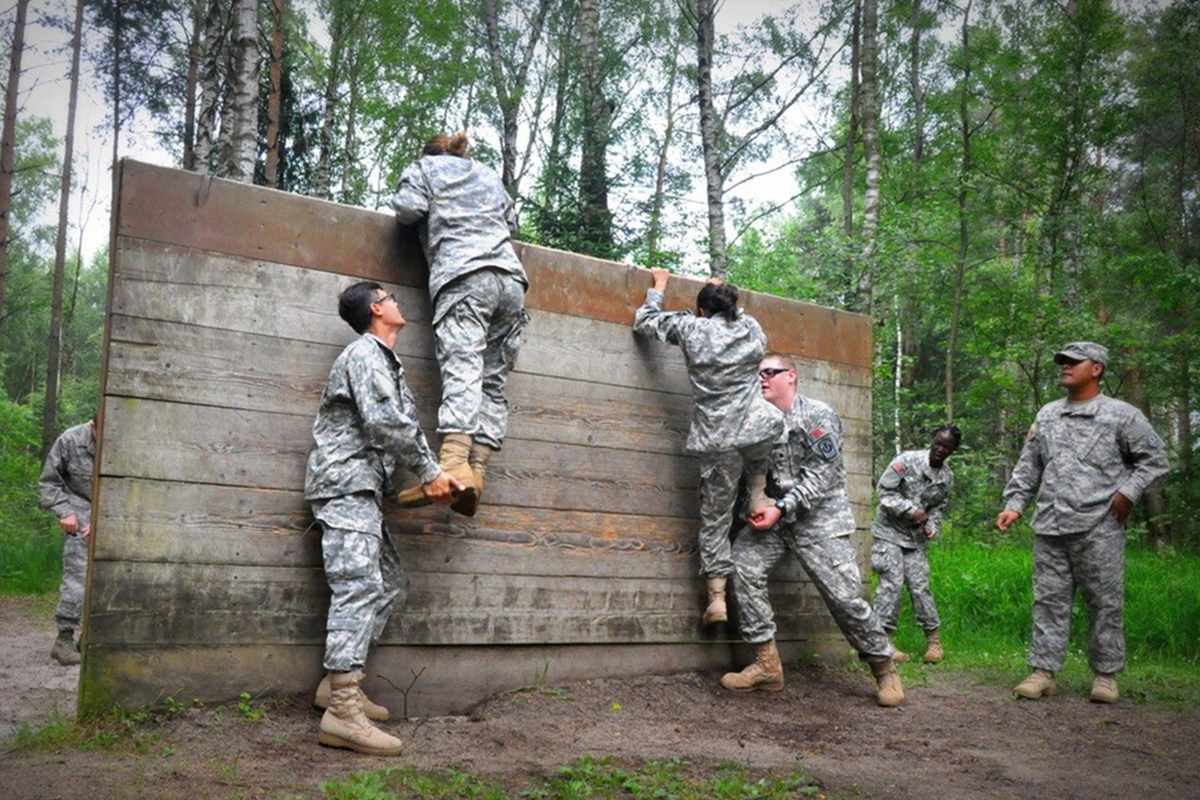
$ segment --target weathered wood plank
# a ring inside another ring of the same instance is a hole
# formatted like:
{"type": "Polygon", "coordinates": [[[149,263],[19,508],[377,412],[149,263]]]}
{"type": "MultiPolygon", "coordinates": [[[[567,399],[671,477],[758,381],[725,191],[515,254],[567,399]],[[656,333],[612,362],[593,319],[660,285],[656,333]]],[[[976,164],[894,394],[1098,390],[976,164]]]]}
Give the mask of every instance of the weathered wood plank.
{"type": "MultiPolygon", "coordinates": [[[[415,287],[425,286],[425,271],[413,229],[397,225],[391,215],[318,201],[301,196],[185,172],[124,161],[116,235],[173,243],[249,258],[269,257],[289,265],[382,279],[415,287]]],[[[525,244],[519,250],[531,281],[530,307],[629,325],[650,281],[646,270],[525,244]]],[[[762,322],[775,348],[810,358],[869,367],[872,362],[870,318],[755,293],[746,292],[744,304],[762,322]]],[[[702,282],[682,278],[674,280],[668,302],[690,307],[702,282]]]]}
{"type": "MultiPolygon", "coordinates": [[[[508,575],[411,571],[406,604],[393,615],[380,640],[386,644],[486,644],[679,642],[712,640],[714,632],[700,623],[705,597],[699,580],[599,578],[565,575],[508,575]]],[[[322,570],[310,568],[245,567],[97,561],[94,566],[95,589],[90,600],[90,630],[99,642],[132,644],[323,643],[329,594],[322,570]]],[[[770,586],[779,628],[789,632],[800,631],[804,618],[823,611],[824,605],[812,585],[778,580],[770,586]]]]}

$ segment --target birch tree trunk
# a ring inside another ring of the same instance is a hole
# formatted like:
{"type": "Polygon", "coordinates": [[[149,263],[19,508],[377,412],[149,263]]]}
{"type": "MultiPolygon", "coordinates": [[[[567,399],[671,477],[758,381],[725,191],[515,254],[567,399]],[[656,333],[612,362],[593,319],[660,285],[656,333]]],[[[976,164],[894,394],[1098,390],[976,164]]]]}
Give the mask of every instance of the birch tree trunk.
{"type": "Polygon", "coordinates": [[[264,174],[264,182],[267,187],[277,188],[278,182],[279,142],[280,124],[284,22],[286,10],[286,0],[271,0],[272,26],[271,48],[269,74],[270,85],[267,110],[267,147],[264,174]]]}
{"type": "Polygon", "coordinates": [[[866,314],[872,314],[874,265],[877,249],[877,230],[880,213],[880,172],[879,109],[877,99],[877,67],[878,59],[877,36],[877,0],[863,0],[862,83],[862,115],[864,152],[866,167],[863,225],[863,248],[856,295],[857,310],[866,314]]]}
{"type": "Polygon", "coordinates": [[[193,0],[192,9],[192,30],[189,42],[188,55],[188,67],[185,94],[185,127],[184,131],[183,168],[190,171],[195,170],[196,123],[197,101],[196,95],[199,79],[200,62],[202,55],[202,38],[204,9],[202,0],[193,0]]]}
{"type": "Polygon", "coordinates": [[[956,262],[954,299],[951,323],[945,355],[946,422],[954,422],[954,393],[955,389],[954,362],[958,330],[960,322],[969,244],[969,226],[967,212],[967,197],[972,167],[971,140],[972,136],[969,113],[969,100],[971,73],[971,57],[969,33],[969,18],[973,1],[968,0],[963,15],[961,38],[963,72],[959,103],[959,120],[961,132],[962,159],[958,181],[959,185],[957,194],[959,241],[956,262]]]}
{"type": "Polygon", "coordinates": [[[69,205],[71,192],[74,137],[80,70],[80,61],[84,0],[77,0],[73,32],[67,124],[61,182],[53,280],[50,326],[47,353],[47,375],[43,417],[41,451],[43,459],[56,439],[57,395],[62,337],[63,293],[69,205]]]}
{"type": "Polygon", "coordinates": [[[728,271],[725,223],[723,201],[725,177],[721,168],[718,125],[712,92],[712,65],[714,49],[716,8],[714,0],[698,0],[696,14],[699,112],[706,183],[706,197],[709,227],[710,272],[713,277],[723,279],[728,271]]]}
{"type": "Polygon", "coordinates": [[[326,199],[330,198],[334,120],[338,103],[338,96],[344,47],[345,26],[344,13],[340,3],[334,2],[330,27],[331,40],[328,73],[324,91],[324,100],[322,124],[319,136],[320,143],[317,167],[314,182],[314,190],[315,196],[326,199]]]}
{"type": "Polygon", "coordinates": [[[843,160],[842,201],[843,229],[849,241],[853,236],[853,194],[854,156],[857,132],[859,126],[860,102],[859,74],[860,68],[860,34],[862,5],[860,0],[855,0],[852,19],[851,37],[850,116],[843,160]]]}
{"type": "Polygon", "coordinates": [[[580,33],[580,56],[583,92],[583,123],[580,172],[580,202],[583,233],[593,255],[608,255],[613,245],[609,207],[606,156],[612,110],[604,91],[599,54],[599,0],[580,0],[579,7],[580,33]]]}
{"type": "Polygon", "coordinates": [[[0,134],[0,328],[5,318],[6,281],[8,266],[8,253],[12,203],[12,188],[15,153],[16,120],[27,14],[29,0],[17,0],[11,46],[9,70],[7,81],[2,134],[0,134]]]}
{"type": "Polygon", "coordinates": [[[217,131],[218,108],[221,94],[221,67],[226,29],[223,8],[223,0],[207,0],[207,9],[204,25],[202,59],[200,69],[201,96],[198,113],[196,142],[193,167],[197,172],[210,173],[212,165],[212,154],[217,131]]]}
{"type": "Polygon", "coordinates": [[[253,182],[257,150],[258,80],[258,47],[257,0],[235,0],[233,11],[233,26],[230,50],[229,96],[231,100],[229,117],[230,129],[227,138],[222,131],[225,147],[222,152],[223,176],[245,182],[253,182]]]}
{"type": "Polygon", "coordinates": [[[674,98],[678,71],[678,60],[680,40],[677,36],[673,39],[668,70],[668,80],[665,115],[665,124],[656,169],[655,187],[647,235],[647,260],[650,265],[658,265],[658,248],[662,226],[661,220],[664,201],[665,183],[673,134],[676,111],[674,98]]]}
{"type": "Polygon", "coordinates": [[[121,73],[123,46],[123,17],[121,0],[114,0],[113,10],[114,14],[111,44],[113,61],[112,75],[113,85],[112,112],[113,120],[112,167],[115,172],[119,158],[119,146],[121,127],[121,98],[122,94],[121,73]]]}

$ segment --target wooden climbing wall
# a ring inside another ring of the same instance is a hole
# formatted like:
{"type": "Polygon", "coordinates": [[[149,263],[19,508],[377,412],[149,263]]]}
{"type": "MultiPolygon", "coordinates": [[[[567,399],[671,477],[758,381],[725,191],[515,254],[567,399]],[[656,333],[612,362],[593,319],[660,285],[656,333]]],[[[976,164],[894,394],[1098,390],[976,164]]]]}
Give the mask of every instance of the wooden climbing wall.
{"type": "MultiPolygon", "coordinates": [[[[440,386],[433,352],[425,266],[413,233],[386,214],[124,160],[116,181],[93,560],[90,572],[81,708],[151,704],[164,698],[222,700],[247,692],[310,690],[320,678],[327,596],[318,535],[301,492],[319,396],[334,358],[355,336],[336,314],[337,292],[356,279],[373,279],[395,292],[409,321],[396,344],[432,444],[440,386]]],[[[733,627],[705,631],[699,624],[703,587],[698,575],[696,463],[683,449],[692,402],[680,351],[633,336],[630,324],[650,282],[646,270],[534,246],[519,248],[533,287],[527,298],[532,318],[508,392],[511,403],[509,440],[492,464],[484,509],[470,521],[444,508],[388,512],[389,526],[411,578],[406,603],[396,611],[368,668],[370,693],[400,707],[400,692],[419,674],[406,700],[410,716],[460,712],[493,692],[535,682],[728,666],[735,657],[733,627]]],[[[761,321],[773,348],[798,356],[804,393],[832,403],[847,423],[846,455],[860,544],[870,515],[871,329],[863,317],[750,292],[744,305],[761,321]]],[[[786,648],[841,654],[846,650],[819,598],[795,563],[779,566],[771,590],[786,648]]],[[[668,308],[690,306],[700,283],[679,278],[670,282],[668,308]]]]}

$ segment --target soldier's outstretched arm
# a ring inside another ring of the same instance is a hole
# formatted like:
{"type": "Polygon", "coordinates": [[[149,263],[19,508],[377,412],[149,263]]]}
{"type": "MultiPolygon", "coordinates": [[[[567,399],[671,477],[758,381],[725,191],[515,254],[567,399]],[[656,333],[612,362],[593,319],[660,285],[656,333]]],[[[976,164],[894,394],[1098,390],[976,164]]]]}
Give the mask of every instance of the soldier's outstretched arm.
{"type": "Polygon", "coordinates": [[[39,478],[39,507],[52,513],[59,519],[71,514],[69,498],[66,489],[66,476],[67,462],[65,448],[61,438],[53,443],[48,454],[39,478]]]}
{"type": "Polygon", "coordinates": [[[404,169],[395,194],[390,199],[389,204],[396,214],[397,220],[404,224],[414,224],[428,214],[431,194],[426,178],[417,162],[404,169]]]}
{"type": "Polygon", "coordinates": [[[695,317],[688,312],[667,312],[663,310],[664,293],[666,282],[656,275],[654,287],[647,291],[644,303],[635,314],[634,329],[636,333],[657,339],[664,342],[677,345],[681,344],[689,327],[695,322],[695,317]]]}
{"type": "Polygon", "coordinates": [[[365,362],[355,361],[350,364],[348,371],[350,382],[367,435],[404,466],[418,476],[424,485],[433,481],[441,471],[436,458],[431,450],[417,421],[415,403],[406,386],[399,390],[393,378],[365,362]]]}

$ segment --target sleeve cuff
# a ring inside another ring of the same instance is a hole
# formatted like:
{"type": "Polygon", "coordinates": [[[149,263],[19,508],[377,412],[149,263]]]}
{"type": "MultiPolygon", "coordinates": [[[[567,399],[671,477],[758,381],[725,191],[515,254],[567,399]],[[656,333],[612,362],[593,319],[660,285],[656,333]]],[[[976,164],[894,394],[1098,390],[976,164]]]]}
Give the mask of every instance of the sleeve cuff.
{"type": "Polygon", "coordinates": [[[1004,511],[1010,511],[1023,515],[1026,504],[1016,499],[1011,499],[1004,505],[1004,511]]]}
{"type": "Polygon", "coordinates": [[[646,303],[655,305],[657,307],[661,307],[664,299],[664,291],[652,288],[647,291],[646,298],[646,303]]]}
{"type": "Polygon", "coordinates": [[[427,458],[417,474],[423,484],[427,484],[437,478],[441,471],[439,464],[431,458],[427,458]]]}

